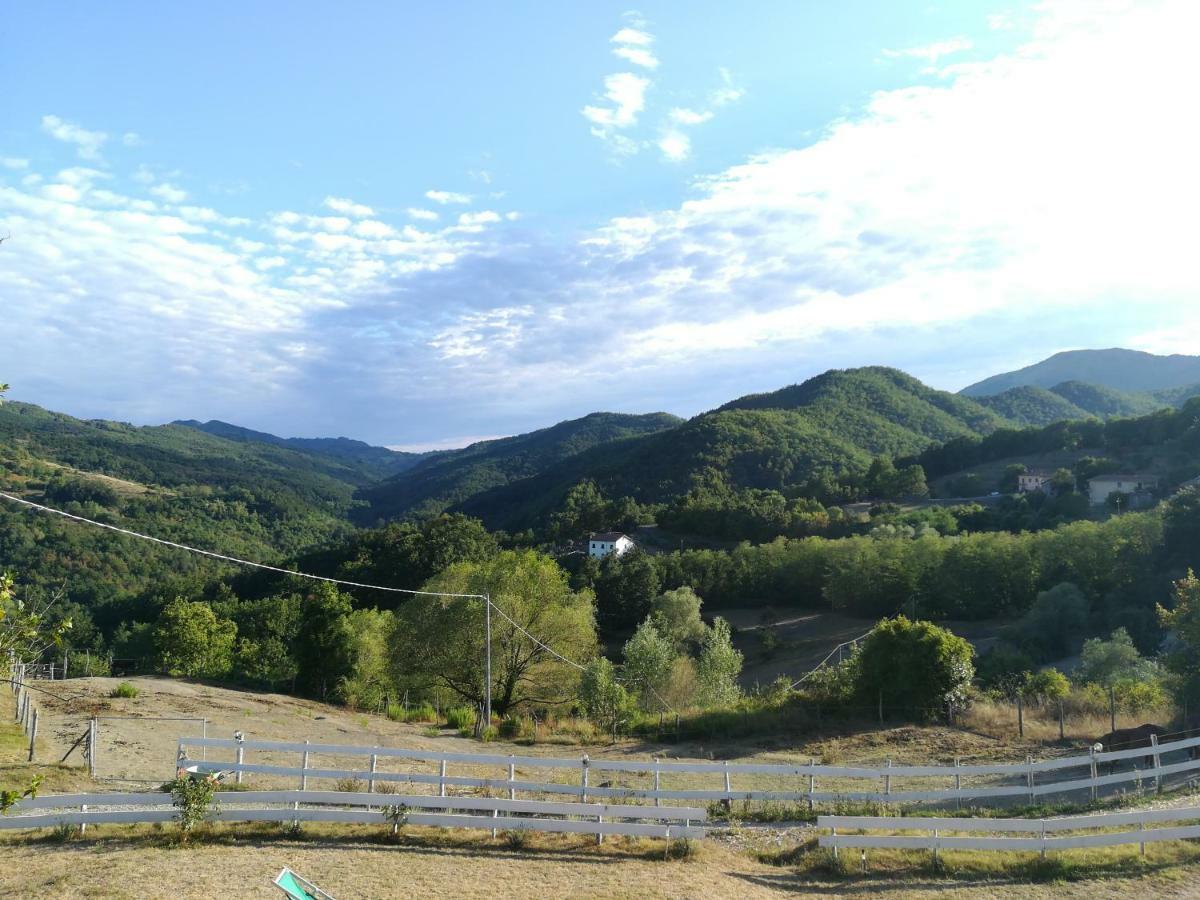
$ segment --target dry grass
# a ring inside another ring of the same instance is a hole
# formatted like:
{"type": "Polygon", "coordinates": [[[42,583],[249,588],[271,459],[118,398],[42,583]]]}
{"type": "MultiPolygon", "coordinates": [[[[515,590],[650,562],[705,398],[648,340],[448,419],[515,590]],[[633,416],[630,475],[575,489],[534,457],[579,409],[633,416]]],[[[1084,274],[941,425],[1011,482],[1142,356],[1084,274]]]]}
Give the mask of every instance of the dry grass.
{"type": "Polygon", "coordinates": [[[829,866],[825,852],[811,850],[811,840],[767,863],[711,839],[690,859],[663,860],[664,841],[610,839],[600,847],[584,836],[533,835],[518,849],[485,833],[405,829],[396,843],[387,839],[384,828],[307,826],[299,837],[274,827],[215,827],[187,848],[173,846],[168,828],[105,826],[61,843],[52,838],[0,837],[0,895],[19,897],[105,897],[128,898],[242,896],[274,897],[269,880],[286,864],[338,897],[385,897],[389,896],[510,898],[571,896],[593,898],[746,898],[837,895],[972,898],[997,897],[1119,897],[1138,890],[1147,896],[1195,896],[1200,889],[1200,850],[1188,844],[1149,846],[1145,863],[1137,857],[1137,848],[1081,853],[1067,866],[1038,864],[1035,857],[1000,854],[945,853],[944,867],[932,868],[927,854],[871,853],[866,874],[857,872],[857,859],[844,868],[829,866]]]}

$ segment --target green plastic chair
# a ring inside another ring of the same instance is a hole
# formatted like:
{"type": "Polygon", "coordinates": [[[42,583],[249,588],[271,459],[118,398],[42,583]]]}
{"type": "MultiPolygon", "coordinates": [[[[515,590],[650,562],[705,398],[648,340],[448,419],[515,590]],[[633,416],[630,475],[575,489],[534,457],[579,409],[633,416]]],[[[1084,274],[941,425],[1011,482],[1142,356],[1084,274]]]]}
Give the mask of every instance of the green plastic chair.
{"type": "Polygon", "coordinates": [[[272,883],[283,891],[284,895],[292,900],[335,900],[332,896],[288,868],[284,867],[272,883]]]}

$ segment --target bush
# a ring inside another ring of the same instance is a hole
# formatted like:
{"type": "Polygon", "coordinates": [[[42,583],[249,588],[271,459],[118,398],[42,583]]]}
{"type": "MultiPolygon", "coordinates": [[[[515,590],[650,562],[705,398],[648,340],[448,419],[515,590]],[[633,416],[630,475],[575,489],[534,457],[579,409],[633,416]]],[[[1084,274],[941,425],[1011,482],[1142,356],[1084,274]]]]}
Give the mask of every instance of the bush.
{"type": "Polygon", "coordinates": [[[466,729],[469,730],[473,728],[476,718],[476,714],[475,710],[469,707],[462,706],[449,708],[446,712],[446,720],[449,727],[460,730],[466,729]]]}
{"type": "Polygon", "coordinates": [[[866,703],[882,700],[884,707],[914,712],[918,710],[944,710],[948,702],[962,703],[974,674],[974,650],[968,642],[949,631],[924,621],[910,621],[902,615],[879,623],[865,639],[858,655],[858,692],[866,703]]]}
{"type": "Polygon", "coordinates": [[[214,804],[217,784],[216,777],[212,775],[202,778],[194,779],[185,774],[181,774],[169,785],[174,805],[178,811],[176,817],[180,832],[180,840],[186,844],[196,826],[204,822],[214,804]]]}
{"type": "Polygon", "coordinates": [[[139,689],[134,685],[127,682],[123,682],[110,692],[109,696],[112,698],[117,698],[132,699],[137,697],[139,693],[139,689]]]}

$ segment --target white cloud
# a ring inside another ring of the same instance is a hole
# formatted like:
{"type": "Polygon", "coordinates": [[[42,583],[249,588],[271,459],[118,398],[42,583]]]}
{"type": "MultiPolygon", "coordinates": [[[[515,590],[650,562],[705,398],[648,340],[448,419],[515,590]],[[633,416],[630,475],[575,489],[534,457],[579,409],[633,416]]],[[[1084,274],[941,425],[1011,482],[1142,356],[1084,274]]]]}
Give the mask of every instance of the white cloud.
{"type": "Polygon", "coordinates": [[[453,192],[438,190],[428,190],[425,194],[426,198],[441,205],[454,204],[461,205],[465,205],[472,202],[472,196],[464,193],[453,192]]]}
{"type": "Polygon", "coordinates": [[[126,132],[122,137],[122,143],[125,147],[134,148],[142,146],[144,142],[140,135],[135,132],[126,132]]]}
{"type": "Polygon", "coordinates": [[[658,146],[666,159],[673,161],[682,161],[689,157],[691,150],[691,141],[687,135],[679,131],[668,131],[658,141],[658,146]]]}
{"type": "Polygon", "coordinates": [[[915,47],[900,49],[884,49],[881,54],[888,58],[914,58],[924,60],[934,65],[943,57],[974,48],[973,42],[965,36],[958,36],[949,39],[915,47]]]}
{"type": "Polygon", "coordinates": [[[324,205],[328,208],[339,213],[357,218],[372,217],[375,213],[372,208],[349,199],[329,196],[325,198],[324,205]]]}
{"type": "Polygon", "coordinates": [[[712,119],[715,114],[710,110],[699,111],[687,108],[677,108],[670,109],[668,114],[668,118],[671,122],[679,125],[690,126],[702,124],[712,119]]]}
{"type": "Polygon", "coordinates": [[[88,130],[53,115],[45,115],[42,119],[42,128],[55,139],[74,145],[80,158],[91,160],[100,159],[100,149],[108,139],[108,135],[103,132],[88,130]]]}
{"type": "Polygon", "coordinates": [[[653,70],[659,66],[659,61],[651,51],[635,47],[617,47],[612,50],[614,55],[638,66],[653,70]]]}
{"type": "Polygon", "coordinates": [[[435,211],[422,208],[409,207],[406,212],[410,217],[416,220],[429,221],[437,221],[440,215],[435,211]]]}
{"type": "Polygon", "coordinates": [[[0,158],[0,166],[8,169],[19,170],[28,168],[29,164],[29,160],[23,158],[9,157],[0,158]]]}
{"type": "Polygon", "coordinates": [[[621,29],[609,39],[614,44],[648,47],[654,43],[654,36],[641,29],[626,27],[621,29]]]}
{"type": "Polygon", "coordinates": [[[188,199],[188,193],[184,190],[173,185],[165,182],[149,188],[149,193],[168,203],[181,203],[188,199]]]}
{"type": "Polygon", "coordinates": [[[626,129],[636,124],[639,114],[645,109],[645,94],[650,85],[649,79],[627,72],[610,74],[605,79],[605,99],[611,104],[604,106],[588,105],[583,108],[582,114],[593,126],[592,133],[601,138],[609,138],[615,129],[626,129]]]}

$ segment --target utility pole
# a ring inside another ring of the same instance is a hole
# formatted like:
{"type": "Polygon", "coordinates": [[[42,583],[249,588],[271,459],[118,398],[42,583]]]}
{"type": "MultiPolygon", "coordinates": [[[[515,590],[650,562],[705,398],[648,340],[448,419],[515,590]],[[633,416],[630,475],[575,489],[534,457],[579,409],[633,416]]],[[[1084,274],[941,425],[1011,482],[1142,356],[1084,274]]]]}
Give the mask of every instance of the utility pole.
{"type": "Polygon", "coordinates": [[[485,694],[484,727],[489,727],[491,723],[492,699],[492,692],[491,629],[491,605],[490,594],[484,593],[486,615],[485,620],[486,625],[485,648],[485,694]]]}

